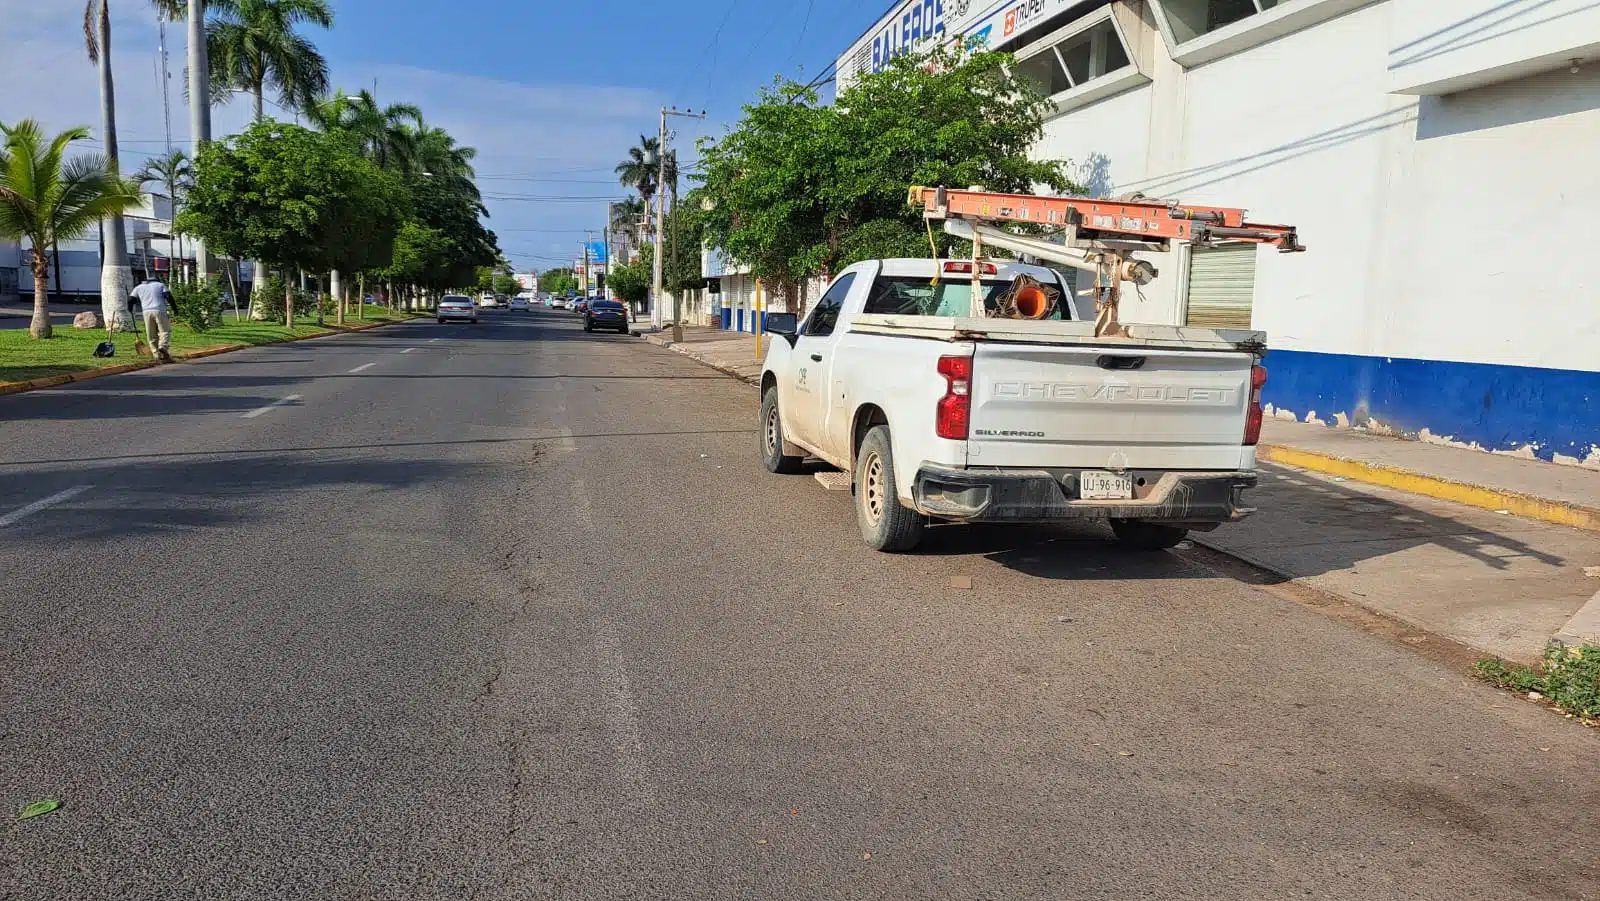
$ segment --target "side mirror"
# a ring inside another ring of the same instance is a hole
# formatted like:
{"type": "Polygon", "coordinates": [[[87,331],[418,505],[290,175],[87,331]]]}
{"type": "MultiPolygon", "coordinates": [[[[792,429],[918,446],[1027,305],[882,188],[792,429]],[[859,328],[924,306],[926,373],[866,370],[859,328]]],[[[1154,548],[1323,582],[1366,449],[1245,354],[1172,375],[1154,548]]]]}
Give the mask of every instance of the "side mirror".
{"type": "Polygon", "coordinates": [[[765,316],[765,330],[770,334],[787,338],[794,338],[798,332],[798,323],[797,314],[790,312],[768,312],[765,316]]]}

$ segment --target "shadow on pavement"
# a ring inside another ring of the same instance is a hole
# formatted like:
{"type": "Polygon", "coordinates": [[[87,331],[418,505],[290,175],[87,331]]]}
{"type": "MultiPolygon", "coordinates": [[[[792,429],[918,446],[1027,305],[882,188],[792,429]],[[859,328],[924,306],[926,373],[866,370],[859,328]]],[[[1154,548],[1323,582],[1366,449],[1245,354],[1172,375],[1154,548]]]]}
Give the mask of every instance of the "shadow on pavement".
{"type": "MultiPolygon", "coordinates": [[[[1263,467],[1261,487],[1247,497],[1261,511],[1249,519],[1195,535],[1209,545],[1256,560],[1266,561],[1298,578],[1354,570],[1375,559],[1410,551],[1427,552],[1429,562],[1442,569],[1503,571],[1518,566],[1554,574],[1570,564],[1567,558],[1521,537],[1529,528],[1542,529],[1512,517],[1502,517],[1504,529],[1484,527],[1465,520],[1495,516],[1461,507],[1461,518],[1423,510],[1420,497],[1414,506],[1354,488],[1263,467]]],[[[1134,551],[1116,544],[1105,525],[1088,519],[1081,523],[1038,525],[978,525],[938,524],[931,526],[916,553],[931,556],[982,555],[1002,565],[1046,579],[1187,578],[1195,573],[1177,553],[1134,551]]]]}
{"type": "Polygon", "coordinates": [[[103,465],[60,470],[0,473],[0,497],[22,498],[49,491],[44,485],[79,484],[97,486],[78,497],[74,504],[53,509],[50,515],[30,519],[26,527],[5,530],[7,540],[32,543],[95,542],[129,535],[236,527],[280,515],[272,508],[276,498],[332,487],[395,491],[447,480],[456,485],[485,476],[492,470],[515,464],[458,462],[423,458],[374,458],[370,456],[322,459],[291,453],[269,452],[150,461],[131,468],[112,458],[103,465]]]}
{"type": "MultiPolygon", "coordinates": [[[[82,463],[107,463],[138,460],[160,461],[193,458],[225,459],[230,458],[248,458],[263,454],[303,454],[348,451],[369,451],[411,448],[439,448],[485,446],[512,444],[535,444],[567,439],[588,440],[735,434],[755,435],[757,428],[740,429],[564,434],[547,434],[516,437],[331,445],[247,450],[194,451],[173,453],[102,455],[87,457],[59,457],[35,460],[0,460],[0,497],[7,496],[4,491],[26,489],[27,474],[10,474],[5,471],[8,467],[82,463]],[[8,484],[8,479],[17,480],[8,484]]],[[[72,472],[91,472],[86,469],[72,472]]]]}

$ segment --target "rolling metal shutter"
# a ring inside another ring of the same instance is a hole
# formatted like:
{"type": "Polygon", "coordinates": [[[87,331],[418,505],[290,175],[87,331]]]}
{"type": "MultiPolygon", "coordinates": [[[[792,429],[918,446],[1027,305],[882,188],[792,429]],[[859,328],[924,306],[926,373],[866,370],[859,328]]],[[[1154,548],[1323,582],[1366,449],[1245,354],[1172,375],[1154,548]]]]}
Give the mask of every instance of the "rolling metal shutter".
{"type": "Polygon", "coordinates": [[[1247,329],[1251,327],[1251,319],[1257,244],[1231,244],[1208,248],[1196,247],[1191,250],[1185,324],[1195,326],[1247,329]]]}

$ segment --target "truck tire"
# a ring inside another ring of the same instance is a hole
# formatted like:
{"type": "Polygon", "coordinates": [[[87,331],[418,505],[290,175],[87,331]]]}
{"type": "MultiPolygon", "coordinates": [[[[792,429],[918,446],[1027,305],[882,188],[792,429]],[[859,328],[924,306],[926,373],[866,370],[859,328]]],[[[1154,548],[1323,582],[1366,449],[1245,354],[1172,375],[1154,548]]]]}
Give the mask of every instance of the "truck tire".
{"type": "Polygon", "coordinates": [[[921,514],[902,505],[897,494],[889,428],[884,424],[869,429],[858,452],[854,477],[858,522],[863,539],[873,549],[886,552],[900,552],[912,550],[920,541],[925,527],[921,514]]]}
{"type": "Polygon", "coordinates": [[[778,474],[797,474],[801,472],[804,460],[802,456],[785,455],[783,451],[785,445],[779,412],[777,390],[775,386],[767,389],[763,396],[761,408],[761,435],[764,466],[770,472],[778,474]]]}
{"type": "Polygon", "coordinates": [[[1154,551],[1172,548],[1185,539],[1189,533],[1186,528],[1138,520],[1112,519],[1110,525],[1115,535],[1121,544],[1134,549],[1154,551]]]}

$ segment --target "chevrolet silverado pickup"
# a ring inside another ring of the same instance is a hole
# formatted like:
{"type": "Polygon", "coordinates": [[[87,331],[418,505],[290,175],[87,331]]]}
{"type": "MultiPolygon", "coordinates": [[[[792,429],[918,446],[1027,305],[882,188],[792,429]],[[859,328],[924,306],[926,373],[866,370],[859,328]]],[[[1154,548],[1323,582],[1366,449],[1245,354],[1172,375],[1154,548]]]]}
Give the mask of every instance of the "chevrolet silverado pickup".
{"type": "Polygon", "coordinates": [[[1191,530],[1209,530],[1252,514],[1242,495],[1256,483],[1255,445],[1260,433],[1264,338],[1256,331],[1131,324],[1122,335],[1097,337],[1094,323],[1074,309],[1072,286],[1053,269],[1022,264],[922,259],[863,260],[839,273],[801,322],[793,313],[768,313],[767,328],[773,339],[763,362],[760,434],[765,467],[773,473],[798,473],[809,455],[850,473],[859,527],[866,544],[887,552],[915,548],[927,523],[1049,522],[1076,519],[1104,520],[1120,541],[1143,549],[1172,547],[1191,530]],[[1018,277],[1027,276],[1059,298],[1045,319],[973,318],[975,289],[988,310],[1002,303],[1018,277]]]}

